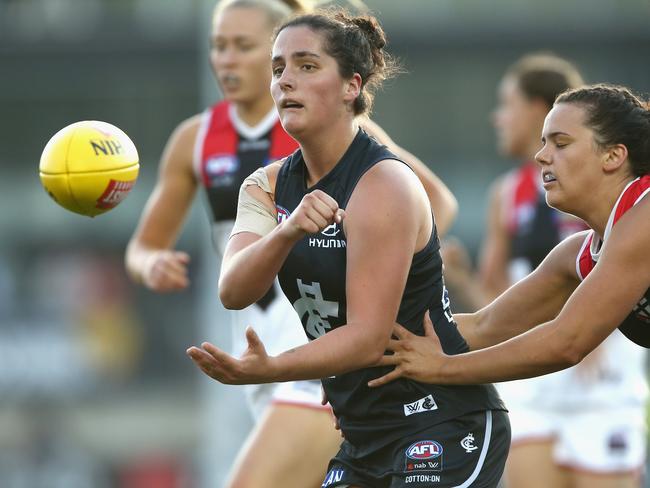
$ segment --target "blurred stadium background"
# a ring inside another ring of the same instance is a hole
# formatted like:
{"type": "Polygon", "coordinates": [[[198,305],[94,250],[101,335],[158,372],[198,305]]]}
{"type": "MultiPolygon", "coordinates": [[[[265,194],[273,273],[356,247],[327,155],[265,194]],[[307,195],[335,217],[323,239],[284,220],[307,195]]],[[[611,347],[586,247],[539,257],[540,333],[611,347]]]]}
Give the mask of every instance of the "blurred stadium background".
{"type": "MultiPolygon", "coordinates": [[[[229,332],[215,292],[218,263],[212,253],[205,210],[197,204],[178,246],[192,253],[193,286],[185,293],[160,297],[128,283],[122,263],[124,249],[153,185],[161,149],[176,124],[219,98],[207,61],[209,20],[213,2],[205,0],[0,0],[0,407],[0,487],[19,488],[218,488],[250,424],[239,391],[203,379],[183,352],[188,345],[206,339],[229,345],[229,332]],[[83,119],[105,120],[123,129],[134,140],[141,157],[141,176],[130,197],[111,213],[91,220],[65,211],[54,204],[40,187],[37,170],[40,153],[48,139],[64,125],[83,119]],[[202,406],[208,394],[223,400],[210,412],[202,406]],[[207,435],[218,437],[217,446],[209,451],[201,440],[207,435]]],[[[647,94],[650,90],[650,3],[646,0],[398,0],[366,0],[371,10],[381,17],[394,52],[408,71],[389,83],[376,100],[375,117],[399,143],[421,157],[453,189],[461,205],[453,232],[475,252],[483,231],[487,183],[513,163],[497,156],[489,115],[496,103],[495,88],[504,69],[521,54],[533,50],[550,50],[575,62],[590,81],[620,82],[647,94]]]]}

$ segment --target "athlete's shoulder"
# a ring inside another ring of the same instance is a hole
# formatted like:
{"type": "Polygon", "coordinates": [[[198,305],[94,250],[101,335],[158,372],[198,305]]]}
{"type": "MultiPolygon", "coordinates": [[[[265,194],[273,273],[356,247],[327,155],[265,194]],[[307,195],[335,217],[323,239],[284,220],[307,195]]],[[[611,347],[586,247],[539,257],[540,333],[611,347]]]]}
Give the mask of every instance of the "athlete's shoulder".
{"type": "Polygon", "coordinates": [[[201,114],[196,114],[180,122],[175,128],[167,141],[162,160],[162,166],[166,168],[172,167],[175,168],[186,168],[190,171],[192,166],[194,148],[196,139],[201,123],[201,114]]]}
{"type": "Polygon", "coordinates": [[[632,207],[636,205],[643,200],[647,200],[646,196],[650,193],[650,175],[644,175],[629,182],[623,191],[616,205],[616,210],[615,221],[632,207]]]}
{"type": "Polygon", "coordinates": [[[371,137],[380,144],[385,145],[390,147],[394,144],[392,140],[388,135],[384,129],[366,115],[361,115],[357,117],[357,121],[360,127],[371,137]]]}
{"type": "Polygon", "coordinates": [[[404,212],[409,213],[415,211],[427,198],[422,184],[410,167],[401,161],[389,158],[381,160],[368,169],[359,180],[353,192],[350,202],[359,198],[366,199],[375,207],[379,209],[385,205],[395,208],[399,208],[404,212]]]}
{"type": "Polygon", "coordinates": [[[204,113],[198,113],[187,118],[183,120],[177,125],[172,134],[172,138],[183,140],[189,140],[193,143],[195,139],[202,122],[203,117],[204,113]]]}
{"type": "Polygon", "coordinates": [[[611,235],[624,233],[632,239],[643,238],[650,238],[649,233],[644,230],[648,229],[650,232],[650,185],[636,196],[632,204],[624,206],[619,206],[621,211],[619,215],[614,216],[616,221],[611,230],[611,235]]]}
{"type": "Polygon", "coordinates": [[[264,169],[269,181],[269,184],[273,194],[275,193],[275,189],[278,176],[279,173],[285,163],[290,157],[286,157],[279,160],[273,162],[265,166],[264,169]]]}

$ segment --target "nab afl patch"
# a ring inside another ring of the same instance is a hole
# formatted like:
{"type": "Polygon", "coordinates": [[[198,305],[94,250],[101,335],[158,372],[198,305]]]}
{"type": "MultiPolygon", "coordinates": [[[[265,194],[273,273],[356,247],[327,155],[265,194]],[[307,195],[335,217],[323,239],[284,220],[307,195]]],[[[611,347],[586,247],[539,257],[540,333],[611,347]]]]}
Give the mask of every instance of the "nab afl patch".
{"type": "Polygon", "coordinates": [[[277,217],[277,221],[279,225],[281,223],[290,217],[290,213],[288,210],[283,207],[279,205],[276,205],[277,217]]]}
{"type": "Polygon", "coordinates": [[[435,441],[429,440],[423,440],[411,444],[405,451],[405,472],[418,471],[442,471],[442,460],[443,448],[441,444],[435,441]]]}

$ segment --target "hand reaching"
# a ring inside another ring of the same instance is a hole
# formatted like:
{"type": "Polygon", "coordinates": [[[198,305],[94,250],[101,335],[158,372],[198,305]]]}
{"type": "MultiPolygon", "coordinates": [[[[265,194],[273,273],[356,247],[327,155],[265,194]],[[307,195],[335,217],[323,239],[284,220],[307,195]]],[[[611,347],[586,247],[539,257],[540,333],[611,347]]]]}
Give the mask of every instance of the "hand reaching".
{"type": "Polygon", "coordinates": [[[255,384],[272,382],[274,378],[271,358],[267,354],[263,344],[250,325],[246,330],[246,336],[248,344],[247,348],[239,359],[230,355],[213,345],[207,342],[202,343],[200,348],[195,346],[188,348],[186,352],[189,356],[205,374],[218,381],[225,384],[255,384]]]}
{"type": "Polygon", "coordinates": [[[387,349],[395,353],[383,356],[378,365],[395,365],[394,369],[382,376],[369,382],[367,386],[378,387],[402,377],[426,383],[436,383],[439,378],[441,368],[447,355],[443,352],[440,342],[427,311],[425,315],[423,324],[425,335],[421,336],[414,334],[399,324],[394,325],[393,334],[398,339],[391,339],[387,349]]]}
{"type": "Polygon", "coordinates": [[[157,292],[166,292],[182,290],[188,287],[189,283],[187,267],[190,261],[189,255],[185,252],[170,250],[153,251],[155,252],[147,256],[142,276],[142,281],[145,286],[157,292]]]}

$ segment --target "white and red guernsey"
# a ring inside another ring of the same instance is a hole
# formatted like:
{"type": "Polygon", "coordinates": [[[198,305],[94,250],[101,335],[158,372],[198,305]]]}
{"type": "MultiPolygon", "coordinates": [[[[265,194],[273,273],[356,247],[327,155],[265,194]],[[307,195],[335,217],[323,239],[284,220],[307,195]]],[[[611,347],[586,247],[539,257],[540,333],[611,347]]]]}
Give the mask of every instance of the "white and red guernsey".
{"type": "MultiPolygon", "coordinates": [[[[578,275],[581,280],[585,279],[597,263],[603,244],[607,239],[613,227],[625,212],[639,202],[650,193],[650,175],[645,175],[630,182],[625,188],[619,197],[610,215],[602,241],[593,230],[588,233],[577,257],[576,268],[578,275]]],[[[630,340],[643,347],[650,348],[650,287],[631,312],[619,326],[619,330],[630,340]]]]}

